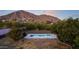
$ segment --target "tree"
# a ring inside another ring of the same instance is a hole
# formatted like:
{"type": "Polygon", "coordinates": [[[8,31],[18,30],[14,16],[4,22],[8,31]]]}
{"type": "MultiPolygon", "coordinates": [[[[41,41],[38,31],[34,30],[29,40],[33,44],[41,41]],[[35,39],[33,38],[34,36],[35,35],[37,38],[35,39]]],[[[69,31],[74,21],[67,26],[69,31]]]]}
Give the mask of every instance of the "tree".
{"type": "Polygon", "coordinates": [[[29,30],[33,30],[37,29],[37,25],[33,23],[26,23],[26,29],[29,30]]]}
{"type": "Polygon", "coordinates": [[[79,37],[78,36],[79,36],[79,21],[78,21],[78,18],[77,19],[69,18],[67,20],[64,20],[59,22],[58,23],[54,24],[51,27],[52,32],[55,32],[58,35],[60,41],[61,40],[62,42],[64,42],[72,46],[72,47],[76,48],[76,46],[79,47],[79,43],[78,40],[79,40],[79,37]],[[75,47],[74,46],[75,46],[75,47]]]}
{"type": "Polygon", "coordinates": [[[17,28],[13,29],[12,30],[9,34],[8,32],[9,38],[10,36],[13,40],[17,41],[23,38],[25,35],[23,31],[17,28]]]}

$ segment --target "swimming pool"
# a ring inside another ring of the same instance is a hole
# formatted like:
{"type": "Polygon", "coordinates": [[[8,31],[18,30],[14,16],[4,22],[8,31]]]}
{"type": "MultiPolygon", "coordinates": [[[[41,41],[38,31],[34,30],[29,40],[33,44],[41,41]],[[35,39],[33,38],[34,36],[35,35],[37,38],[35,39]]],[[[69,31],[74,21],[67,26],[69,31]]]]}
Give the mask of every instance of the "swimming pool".
{"type": "Polygon", "coordinates": [[[57,39],[57,35],[53,34],[26,34],[28,35],[23,38],[30,39],[57,39]]]}

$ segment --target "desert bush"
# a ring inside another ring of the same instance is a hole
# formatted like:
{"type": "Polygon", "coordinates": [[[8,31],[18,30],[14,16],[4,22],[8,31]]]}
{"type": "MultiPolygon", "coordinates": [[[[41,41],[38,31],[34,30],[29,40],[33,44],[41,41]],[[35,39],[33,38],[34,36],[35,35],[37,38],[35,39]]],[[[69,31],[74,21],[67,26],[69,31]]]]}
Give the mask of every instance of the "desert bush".
{"type": "Polygon", "coordinates": [[[8,36],[14,40],[17,41],[23,38],[26,34],[26,33],[21,30],[23,29],[15,28],[13,29],[12,30],[12,31],[8,33],[8,36]]]}
{"type": "Polygon", "coordinates": [[[68,44],[75,48],[76,46],[77,45],[78,47],[79,43],[78,41],[79,39],[78,35],[79,37],[79,19],[78,18],[74,19],[73,18],[69,18],[65,20],[64,20],[52,25],[51,28],[52,32],[56,32],[54,33],[58,34],[59,39],[63,42],[67,43],[68,44]],[[76,36],[77,36],[77,37],[76,38],[76,36]],[[75,47],[74,47],[74,46],[75,46],[75,47]]]}

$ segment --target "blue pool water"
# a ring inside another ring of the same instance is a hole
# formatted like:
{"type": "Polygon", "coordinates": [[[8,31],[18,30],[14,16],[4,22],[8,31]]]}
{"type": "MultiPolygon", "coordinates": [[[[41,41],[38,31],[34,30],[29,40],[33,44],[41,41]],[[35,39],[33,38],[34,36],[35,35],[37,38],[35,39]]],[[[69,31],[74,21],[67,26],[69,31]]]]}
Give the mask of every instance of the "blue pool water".
{"type": "Polygon", "coordinates": [[[26,34],[28,35],[24,37],[27,39],[56,39],[57,37],[57,35],[53,34],[26,34]]]}

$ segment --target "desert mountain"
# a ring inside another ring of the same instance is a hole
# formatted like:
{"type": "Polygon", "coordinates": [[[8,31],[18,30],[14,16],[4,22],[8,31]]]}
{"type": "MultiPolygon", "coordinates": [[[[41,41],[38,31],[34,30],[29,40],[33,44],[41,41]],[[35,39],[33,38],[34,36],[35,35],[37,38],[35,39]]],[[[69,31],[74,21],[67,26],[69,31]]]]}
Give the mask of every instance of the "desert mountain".
{"type": "Polygon", "coordinates": [[[53,16],[42,14],[44,15],[36,15],[32,13],[21,10],[17,11],[16,11],[6,15],[0,16],[0,20],[5,20],[6,21],[11,20],[22,21],[26,22],[24,21],[28,22],[26,21],[37,22],[47,23],[45,22],[50,23],[55,23],[61,19],[58,18],[53,16]]]}

